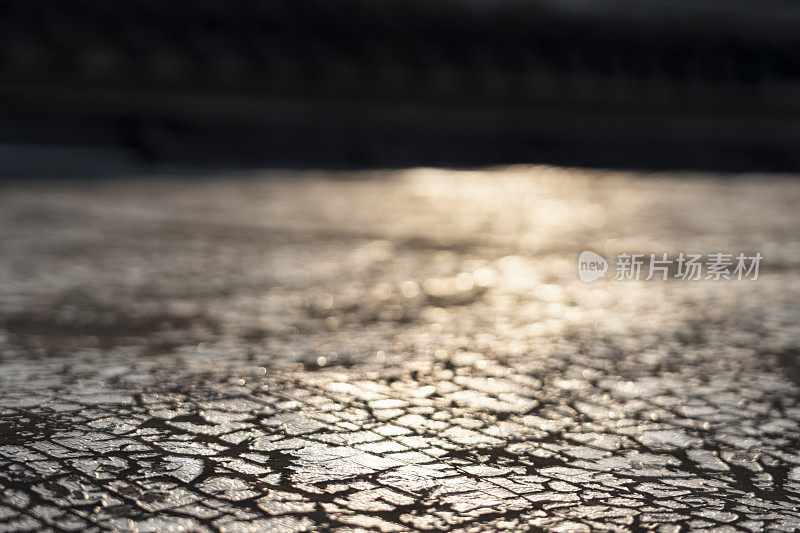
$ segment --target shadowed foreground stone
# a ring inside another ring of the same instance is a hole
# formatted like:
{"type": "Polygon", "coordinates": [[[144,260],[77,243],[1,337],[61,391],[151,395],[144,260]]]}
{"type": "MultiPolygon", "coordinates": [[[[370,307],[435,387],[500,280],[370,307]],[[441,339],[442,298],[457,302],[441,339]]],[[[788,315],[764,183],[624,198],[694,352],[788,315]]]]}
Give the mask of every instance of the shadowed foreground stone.
{"type": "Polygon", "coordinates": [[[642,176],[535,167],[466,172],[419,170],[373,176],[297,174],[218,179],[4,185],[0,206],[0,531],[25,529],[176,531],[300,531],[315,528],[391,531],[471,529],[626,530],[797,530],[800,526],[800,412],[797,359],[800,352],[800,181],[773,177],[642,176]],[[618,281],[578,282],[575,261],[584,248],[604,253],[761,252],[765,258],[758,281],[618,281]]]}

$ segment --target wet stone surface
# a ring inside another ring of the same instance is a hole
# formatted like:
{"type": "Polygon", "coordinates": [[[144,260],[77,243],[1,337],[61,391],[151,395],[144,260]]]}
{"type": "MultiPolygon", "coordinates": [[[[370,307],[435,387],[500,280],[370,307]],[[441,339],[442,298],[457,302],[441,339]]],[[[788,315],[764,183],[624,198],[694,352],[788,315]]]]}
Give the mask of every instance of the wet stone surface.
{"type": "Polygon", "coordinates": [[[380,175],[271,174],[230,179],[121,180],[102,183],[4,185],[0,203],[0,530],[299,531],[315,528],[383,531],[502,530],[796,530],[800,528],[800,322],[800,181],[773,177],[644,176],[535,167],[472,172],[417,170],[380,175]],[[621,252],[760,252],[766,257],[756,282],[600,281],[588,286],[577,280],[575,260],[583,248],[614,256],[621,252]]]}

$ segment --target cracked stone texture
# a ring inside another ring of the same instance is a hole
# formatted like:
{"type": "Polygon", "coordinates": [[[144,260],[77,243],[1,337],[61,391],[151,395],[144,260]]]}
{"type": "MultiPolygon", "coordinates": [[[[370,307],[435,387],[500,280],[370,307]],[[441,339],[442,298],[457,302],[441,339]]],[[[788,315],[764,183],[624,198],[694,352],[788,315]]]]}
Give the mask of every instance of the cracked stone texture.
{"type": "Polygon", "coordinates": [[[0,530],[297,531],[312,529],[396,531],[487,530],[800,530],[800,210],[800,180],[773,176],[650,175],[533,167],[465,172],[423,169],[380,173],[272,173],[218,177],[5,184],[0,195],[0,530]],[[601,281],[587,286],[576,279],[576,257],[584,248],[604,252],[761,252],[765,258],[757,281],[601,281]]]}

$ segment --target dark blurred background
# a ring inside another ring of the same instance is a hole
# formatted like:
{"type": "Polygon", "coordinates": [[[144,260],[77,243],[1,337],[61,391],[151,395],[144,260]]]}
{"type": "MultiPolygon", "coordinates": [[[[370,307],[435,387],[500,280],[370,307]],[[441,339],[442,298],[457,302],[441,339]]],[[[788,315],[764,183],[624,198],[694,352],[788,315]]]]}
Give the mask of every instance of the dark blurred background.
{"type": "Polygon", "coordinates": [[[359,168],[428,165],[462,166],[538,162],[591,166],[793,171],[800,168],[800,3],[787,0],[644,0],[626,1],[604,0],[210,0],[189,2],[100,0],[4,0],[0,2],[0,176],[101,175],[169,169],[269,166],[292,167],[359,168]]]}

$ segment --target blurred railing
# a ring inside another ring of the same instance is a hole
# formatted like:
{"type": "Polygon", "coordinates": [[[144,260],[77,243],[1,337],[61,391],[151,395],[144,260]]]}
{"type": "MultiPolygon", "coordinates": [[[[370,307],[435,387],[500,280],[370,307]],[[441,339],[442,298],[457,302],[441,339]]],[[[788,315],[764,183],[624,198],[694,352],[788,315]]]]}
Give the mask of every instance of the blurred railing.
{"type": "Polygon", "coordinates": [[[191,2],[68,0],[7,0],[0,2],[0,144],[0,154],[25,167],[24,158],[7,155],[44,146],[109,147],[140,163],[216,161],[230,163],[341,165],[470,164],[548,160],[580,164],[655,166],[695,166],[792,169],[800,164],[796,149],[800,133],[800,5],[780,1],[620,2],[549,2],[438,0],[252,0],[191,2]]]}

